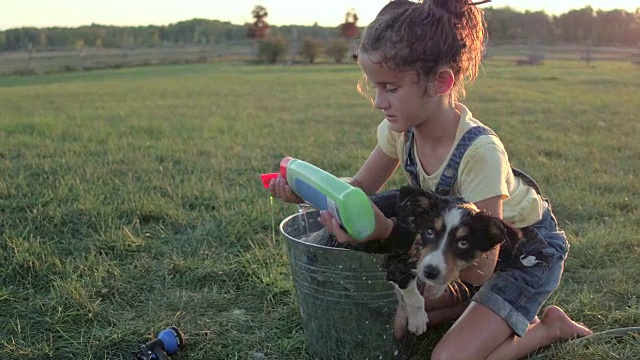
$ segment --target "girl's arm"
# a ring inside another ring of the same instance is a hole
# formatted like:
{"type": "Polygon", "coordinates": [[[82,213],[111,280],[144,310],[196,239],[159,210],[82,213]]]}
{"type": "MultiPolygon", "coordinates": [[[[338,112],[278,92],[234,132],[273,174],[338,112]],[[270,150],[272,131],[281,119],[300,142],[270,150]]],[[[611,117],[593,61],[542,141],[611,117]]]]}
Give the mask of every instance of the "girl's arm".
{"type": "MultiPolygon", "coordinates": [[[[484,284],[493,274],[497,261],[500,245],[499,245],[484,255],[476,264],[461,270],[459,278],[476,286],[484,284]]],[[[497,196],[474,203],[479,209],[488,211],[494,217],[502,218],[502,209],[503,211],[501,196],[497,196]]]]}
{"type": "Polygon", "coordinates": [[[376,146],[368,158],[353,178],[351,182],[352,185],[360,188],[369,195],[372,195],[377,193],[394,173],[398,166],[399,160],[392,158],[385,154],[379,146],[376,146]]]}

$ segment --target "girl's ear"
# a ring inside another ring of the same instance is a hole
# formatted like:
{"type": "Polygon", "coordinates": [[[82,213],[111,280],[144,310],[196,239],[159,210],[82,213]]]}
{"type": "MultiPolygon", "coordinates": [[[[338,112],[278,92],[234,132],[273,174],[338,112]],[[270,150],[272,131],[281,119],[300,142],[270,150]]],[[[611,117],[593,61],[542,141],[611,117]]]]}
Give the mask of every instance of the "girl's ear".
{"type": "Polygon", "coordinates": [[[453,87],[455,82],[455,78],[453,73],[450,69],[446,68],[441,68],[437,73],[435,78],[436,84],[436,95],[444,95],[449,93],[453,87]]]}

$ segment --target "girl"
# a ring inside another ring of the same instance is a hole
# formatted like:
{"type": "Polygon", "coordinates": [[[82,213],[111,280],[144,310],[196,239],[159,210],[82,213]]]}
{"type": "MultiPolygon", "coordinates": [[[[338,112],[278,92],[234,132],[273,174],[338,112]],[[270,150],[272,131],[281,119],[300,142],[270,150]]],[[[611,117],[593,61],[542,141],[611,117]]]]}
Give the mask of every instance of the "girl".
{"type": "MultiPolygon", "coordinates": [[[[469,110],[458,101],[464,94],[464,82],[476,79],[486,39],[485,24],[482,11],[470,0],[434,0],[417,3],[406,0],[394,0],[384,7],[365,31],[358,53],[358,63],[375,90],[374,105],[386,115],[378,128],[378,144],[352,180],[352,184],[371,194],[377,193],[401,164],[412,185],[446,194],[459,195],[522,231],[524,239],[515,260],[507,263],[498,262],[498,249],[494,249],[475,265],[462,270],[460,279],[479,288],[469,303],[450,293],[425,301],[430,326],[457,319],[433,350],[432,359],[515,359],[554,342],[590,334],[591,330],[573,321],[559,307],[549,306],[539,320],[536,316],[544,302],[559,283],[569,246],[563,231],[559,229],[548,200],[542,198],[536,183],[520,171],[512,168],[503,145],[495,133],[474,118],[469,110]]],[[[284,178],[280,177],[270,183],[271,194],[289,202],[301,202],[289,189],[284,178]]],[[[393,222],[376,209],[376,229],[369,239],[386,239],[393,229],[393,222]]],[[[328,212],[322,212],[320,222],[342,242],[353,241],[328,212]]]]}

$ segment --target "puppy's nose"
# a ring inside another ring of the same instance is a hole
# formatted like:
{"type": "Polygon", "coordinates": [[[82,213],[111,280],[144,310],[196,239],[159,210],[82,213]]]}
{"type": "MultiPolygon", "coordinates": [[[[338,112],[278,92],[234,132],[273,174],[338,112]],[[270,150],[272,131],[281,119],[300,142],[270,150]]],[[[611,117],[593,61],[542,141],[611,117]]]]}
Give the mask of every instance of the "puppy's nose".
{"type": "Polygon", "coordinates": [[[428,265],[424,267],[423,273],[426,279],[433,280],[437,278],[440,274],[440,270],[435,266],[432,265],[428,265]]]}

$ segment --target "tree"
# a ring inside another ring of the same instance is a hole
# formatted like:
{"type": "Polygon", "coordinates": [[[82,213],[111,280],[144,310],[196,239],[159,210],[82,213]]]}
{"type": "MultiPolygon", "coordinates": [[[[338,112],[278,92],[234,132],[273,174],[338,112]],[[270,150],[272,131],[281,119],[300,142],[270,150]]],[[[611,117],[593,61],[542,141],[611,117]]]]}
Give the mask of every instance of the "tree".
{"type": "Polygon", "coordinates": [[[355,9],[350,9],[345,16],[345,22],[339,26],[340,30],[342,36],[349,39],[356,39],[359,35],[359,30],[357,26],[357,22],[359,19],[356,13],[355,9]]]}
{"type": "Polygon", "coordinates": [[[84,50],[85,46],[85,44],[84,39],[78,39],[75,43],[75,47],[77,51],[82,52],[84,50]]]}
{"type": "Polygon", "coordinates": [[[510,7],[506,7],[498,9],[490,7],[486,9],[486,14],[489,37],[493,42],[505,42],[514,41],[520,38],[522,31],[518,12],[510,7]]]}
{"type": "Polygon", "coordinates": [[[530,12],[526,11],[525,13],[520,15],[519,23],[522,24],[522,36],[527,40],[534,43],[539,43],[541,42],[548,43],[552,36],[551,25],[551,20],[547,14],[543,11],[530,12]]]}
{"type": "MultiPolygon", "coordinates": [[[[174,44],[194,45],[199,44],[247,43],[248,32],[253,24],[236,25],[229,22],[197,18],[161,26],[153,26],[120,27],[95,24],[74,28],[51,27],[43,28],[16,28],[0,31],[0,51],[27,51],[30,45],[36,49],[73,49],[77,39],[83,39],[87,46],[93,46],[100,38],[104,48],[150,47],[174,44]]],[[[560,44],[571,44],[584,45],[586,40],[592,40],[593,46],[613,45],[635,47],[640,37],[640,8],[634,11],[616,10],[605,11],[601,10],[595,11],[590,7],[570,11],[563,14],[550,16],[542,11],[527,11],[521,12],[509,7],[494,8],[490,7],[484,9],[486,14],[490,43],[497,45],[507,43],[547,45],[560,44]]],[[[333,38],[345,35],[343,25],[348,25],[354,32],[348,34],[357,35],[357,16],[353,10],[348,12],[342,25],[333,27],[292,25],[276,26],[267,25],[265,19],[268,11],[263,7],[257,7],[254,11],[255,21],[268,27],[260,27],[283,37],[289,43],[301,44],[304,37],[312,37],[328,44],[333,38]]]]}
{"type": "Polygon", "coordinates": [[[629,22],[626,17],[627,13],[625,11],[619,10],[606,11],[598,10],[596,13],[594,21],[593,45],[620,45],[625,42],[624,39],[627,32],[625,31],[629,22]]]}
{"type": "Polygon", "coordinates": [[[321,41],[316,38],[308,37],[304,37],[301,48],[299,54],[310,63],[313,64],[322,51],[322,45],[321,41]]]}
{"type": "Polygon", "coordinates": [[[248,29],[247,36],[252,39],[265,39],[270,29],[270,27],[266,20],[265,20],[268,15],[267,9],[260,5],[254,7],[252,12],[252,16],[255,20],[253,24],[250,25],[248,29]]]}
{"type": "Polygon", "coordinates": [[[274,64],[281,59],[286,53],[288,49],[288,44],[284,37],[278,36],[274,37],[271,37],[260,41],[258,47],[258,56],[259,60],[265,62],[269,64],[274,64]]]}
{"type": "Polygon", "coordinates": [[[326,47],[325,50],[326,55],[332,58],[337,63],[342,63],[347,55],[347,53],[350,47],[349,43],[346,39],[341,37],[337,37],[330,41],[326,47]]]}
{"type": "Polygon", "coordinates": [[[557,23],[562,32],[562,41],[569,43],[583,44],[587,40],[592,39],[595,25],[595,17],[594,12],[591,6],[590,6],[577,10],[572,10],[565,14],[560,15],[557,19],[557,23]]]}
{"type": "Polygon", "coordinates": [[[45,30],[40,30],[39,35],[39,40],[38,45],[40,49],[45,49],[47,45],[47,31],[45,30]]]}

